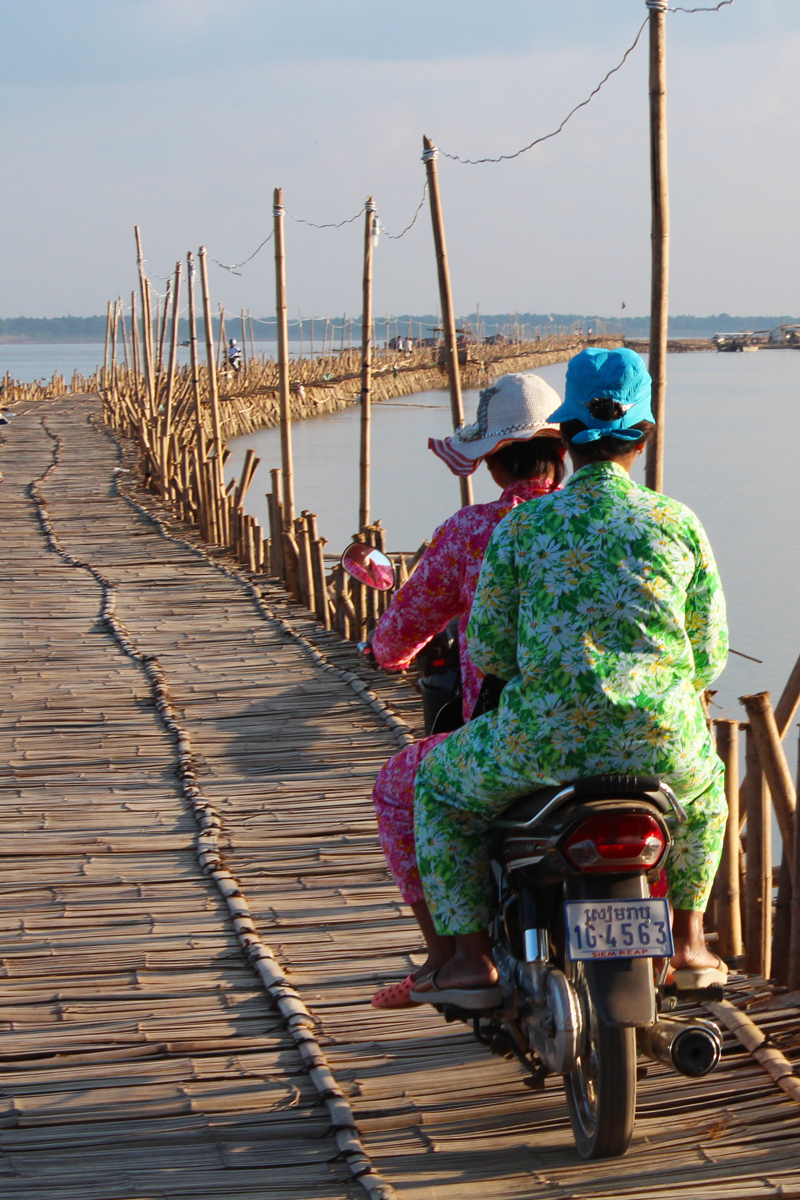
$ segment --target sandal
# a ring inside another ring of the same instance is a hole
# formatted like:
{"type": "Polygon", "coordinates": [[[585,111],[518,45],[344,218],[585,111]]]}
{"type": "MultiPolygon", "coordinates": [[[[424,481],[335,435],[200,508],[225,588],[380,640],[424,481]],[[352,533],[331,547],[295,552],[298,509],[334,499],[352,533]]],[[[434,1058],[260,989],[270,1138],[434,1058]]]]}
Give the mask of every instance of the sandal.
{"type": "Polygon", "coordinates": [[[414,1006],[414,1001],[408,997],[415,983],[411,975],[401,982],[393,984],[376,992],[371,1001],[371,1006],[380,1009],[398,1009],[414,1006]]]}
{"type": "Polygon", "coordinates": [[[479,987],[448,987],[440,988],[437,984],[438,970],[415,982],[410,993],[411,1000],[417,1004],[430,1003],[436,1005],[450,1004],[463,1009],[474,1011],[481,1011],[496,1008],[502,1003],[502,987],[498,984],[492,984],[479,987]]]}
{"type": "Polygon", "coordinates": [[[723,986],[727,983],[728,975],[728,967],[718,956],[716,965],[712,967],[696,968],[672,968],[671,973],[676,989],[680,991],[702,990],[710,987],[723,986]]]}

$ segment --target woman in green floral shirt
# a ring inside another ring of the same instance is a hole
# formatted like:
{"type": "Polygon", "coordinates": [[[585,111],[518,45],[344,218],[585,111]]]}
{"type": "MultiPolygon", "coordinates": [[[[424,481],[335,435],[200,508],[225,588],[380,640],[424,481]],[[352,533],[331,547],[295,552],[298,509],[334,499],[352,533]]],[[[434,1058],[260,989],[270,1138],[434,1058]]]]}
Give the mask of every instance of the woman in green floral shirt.
{"type": "Polygon", "coordinates": [[[550,418],[559,421],[576,471],[562,491],[517,507],[495,530],[484,561],[468,630],[469,655],[482,671],[509,680],[497,710],[471,722],[431,752],[418,773],[415,800],[416,845],[425,893],[438,933],[457,935],[456,957],[414,991],[416,1000],[434,999],[437,988],[484,988],[497,980],[486,929],[492,907],[485,834],[493,818],[517,796],[533,789],[599,773],[658,774],[674,789],[687,811],[689,823],[678,828],[666,870],[675,914],[675,967],[708,983],[724,980],[724,966],[704,945],[702,918],[721,853],[726,819],[723,773],[704,715],[701,692],[722,672],[728,649],[724,598],[710,546],[698,518],[683,504],[634,484],[628,472],[651,434],[650,379],[639,356],[628,350],[589,349],[569,362],[565,403],[550,418]]]}

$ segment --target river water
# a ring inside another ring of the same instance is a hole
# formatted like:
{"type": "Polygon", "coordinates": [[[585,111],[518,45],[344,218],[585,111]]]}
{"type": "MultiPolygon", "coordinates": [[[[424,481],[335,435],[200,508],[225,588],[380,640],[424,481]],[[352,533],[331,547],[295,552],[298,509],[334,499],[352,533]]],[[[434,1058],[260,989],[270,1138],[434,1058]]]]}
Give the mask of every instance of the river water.
{"type": "MultiPolygon", "coordinates": [[[[732,647],[764,661],[761,665],[732,656],[718,684],[716,716],[745,717],[737,696],[746,692],[771,690],[775,702],[800,651],[800,625],[797,600],[800,559],[800,527],[796,518],[800,486],[796,461],[800,439],[800,352],[780,350],[740,354],[694,353],[669,356],[664,487],[667,493],[689,505],[700,517],[707,530],[719,564],[728,603],[732,647]]],[[[451,431],[448,393],[437,390],[373,406],[372,471],[372,515],[387,527],[389,549],[414,550],[459,504],[458,481],[427,449],[428,436],[442,436],[451,431]]],[[[293,425],[296,507],[316,512],[329,550],[342,550],[357,526],[359,413],[356,407],[293,425]]],[[[279,431],[266,430],[234,440],[226,474],[237,474],[248,446],[262,459],[246,504],[267,528],[265,493],[269,488],[269,469],[280,465],[279,431]]],[[[483,467],[473,476],[476,500],[492,499],[498,492],[483,467]]],[[[539,373],[563,395],[565,363],[541,368],[539,373]]],[[[466,419],[473,419],[478,393],[465,392],[466,419]]]]}
{"type": "MultiPolygon", "coordinates": [[[[800,651],[800,621],[796,630],[800,529],[796,514],[800,489],[796,452],[800,441],[800,353],[788,349],[741,354],[697,353],[670,355],[668,366],[665,490],[697,511],[707,530],[719,564],[728,602],[732,647],[764,661],[761,665],[732,656],[718,684],[718,716],[744,717],[736,698],[742,693],[769,689],[776,700],[800,651]]],[[[373,406],[372,470],[372,514],[386,525],[390,549],[414,550],[459,504],[458,481],[427,449],[428,436],[445,436],[451,429],[448,393],[433,391],[373,406]]],[[[359,410],[355,407],[293,426],[297,508],[315,511],[329,550],[342,550],[357,526],[359,410]]],[[[102,361],[103,347],[93,344],[19,345],[0,345],[0,373],[21,379],[49,378],[55,370],[70,377],[74,369],[87,375],[102,361]]],[[[226,474],[237,474],[249,445],[262,460],[245,505],[267,528],[265,493],[269,487],[269,469],[280,465],[279,431],[266,430],[234,440],[226,474]]],[[[476,500],[487,500],[498,494],[484,467],[473,476],[476,500]]],[[[541,368],[539,373],[563,394],[565,363],[541,368]]],[[[473,419],[478,394],[465,392],[466,419],[473,419]]],[[[256,343],[257,351],[271,353],[274,345],[256,343]]]]}

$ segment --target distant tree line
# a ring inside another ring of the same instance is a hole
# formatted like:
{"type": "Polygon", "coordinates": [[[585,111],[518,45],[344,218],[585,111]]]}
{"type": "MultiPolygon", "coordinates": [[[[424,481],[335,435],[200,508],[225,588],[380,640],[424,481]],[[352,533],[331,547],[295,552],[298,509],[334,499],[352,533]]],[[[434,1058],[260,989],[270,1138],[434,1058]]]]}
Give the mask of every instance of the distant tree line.
{"type": "MultiPolygon", "coordinates": [[[[458,325],[485,336],[500,335],[530,337],[575,329],[597,333],[621,334],[629,338],[646,338],[649,333],[649,317],[607,316],[554,312],[544,313],[468,314],[458,319],[458,325]]],[[[0,342],[55,343],[101,343],[105,340],[106,316],[77,317],[65,316],[54,318],[13,317],[0,319],[0,342]]],[[[744,330],[770,330],[781,324],[800,324],[800,316],[734,316],[723,313],[709,316],[678,315],[670,318],[669,336],[709,337],[715,333],[735,333],[744,330]]],[[[375,326],[378,339],[396,335],[407,337],[410,325],[413,338],[430,336],[438,321],[433,314],[404,314],[388,319],[376,317],[375,326]]],[[[320,350],[326,327],[325,318],[307,319],[300,324],[296,319],[289,324],[289,338],[295,342],[302,337],[307,344],[313,336],[316,350],[320,350]]],[[[274,340],[276,336],[275,317],[253,318],[255,340],[274,340]]],[[[345,341],[361,342],[360,319],[346,322],[345,341]]],[[[341,338],[342,317],[332,317],[328,329],[329,338],[332,330],[337,347],[341,338]]],[[[239,318],[230,315],[227,328],[228,336],[242,339],[239,318]]],[[[178,337],[184,342],[188,337],[188,322],[180,320],[178,337]]],[[[220,325],[214,320],[215,338],[220,325]]]]}

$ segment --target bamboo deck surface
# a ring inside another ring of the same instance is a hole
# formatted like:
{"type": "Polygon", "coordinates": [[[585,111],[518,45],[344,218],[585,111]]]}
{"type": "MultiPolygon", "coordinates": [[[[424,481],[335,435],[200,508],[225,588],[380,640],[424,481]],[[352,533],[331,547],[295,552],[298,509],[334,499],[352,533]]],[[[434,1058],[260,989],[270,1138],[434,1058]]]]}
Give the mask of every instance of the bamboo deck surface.
{"type": "MultiPolygon", "coordinates": [[[[182,726],[191,734],[202,791],[223,816],[222,846],[261,931],[317,1021],[317,1036],[381,1177],[407,1200],[510,1200],[517,1197],[731,1198],[800,1196],[799,1110],[730,1036],[721,1068],[710,1079],[693,1083],[653,1065],[642,1082],[633,1145],[626,1159],[586,1165],[574,1153],[559,1080],[531,1092],[518,1065],[491,1057],[462,1026],[447,1026],[428,1008],[379,1013],[367,1003],[377,984],[405,976],[418,940],[383,864],[370,803],[373,775],[396,745],[386,725],[345,682],[316,665],[280,622],[287,621],[338,667],[354,670],[354,650],[318,628],[268,584],[261,589],[276,620],[261,615],[243,586],[185,543],[171,541],[116,493],[120,456],[112,440],[90,422],[97,398],[72,397],[29,405],[5,431],[0,449],[4,598],[0,642],[0,821],[0,1194],[13,1200],[152,1200],[176,1197],[352,1198],[365,1195],[337,1154],[327,1115],[287,1032],[244,957],[220,897],[194,856],[197,827],[177,786],[174,745],[158,719],[147,678],[101,625],[98,581],[48,549],[27,487],[51,465],[57,436],[59,462],[40,486],[52,526],[66,552],[92,565],[118,586],[117,615],[140,651],[157,655],[182,726]]],[[[800,1061],[799,996],[779,997],[743,979],[728,989],[795,1065],[800,1061]]],[[[379,675],[369,685],[411,724],[418,719],[409,686],[379,675]]]]}

